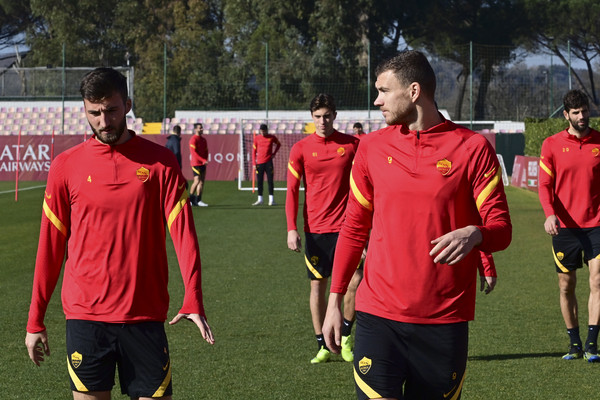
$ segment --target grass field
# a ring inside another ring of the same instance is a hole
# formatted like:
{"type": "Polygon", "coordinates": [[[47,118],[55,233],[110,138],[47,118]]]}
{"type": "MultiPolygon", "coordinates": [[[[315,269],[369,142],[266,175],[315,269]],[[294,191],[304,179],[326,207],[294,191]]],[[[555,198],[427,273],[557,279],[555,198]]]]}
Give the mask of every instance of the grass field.
{"type": "MultiPolygon", "coordinates": [[[[351,367],[338,356],[325,365],[311,365],[309,361],[316,351],[308,306],[308,283],[301,255],[287,250],[283,192],[276,192],[277,207],[250,207],[255,198],[250,192],[238,192],[234,182],[208,182],[204,199],[211,207],[194,209],[202,257],[204,298],[209,321],[216,337],[216,344],[211,346],[202,341],[194,326],[186,322],[167,327],[173,363],[174,394],[177,399],[355,399],[351,367]]],[[[597,398],[599,366],[579,360],[569,362],[559,359],[567,350],[567,338],[558,305],[558,291],[550,251],[550,240],[543,231],[543,216],[536,194],[509,186],[507,190],[514,227],[513,241],[509,249],[495,255],[499,277],[497,289],[489,295],[478,294],[476,321],[471,323],[469,361],[462,399],[580,399],[597,398]]],[[[28,358],[24,344],[25,330],[41,212],[43,187],[20,192],[18,203],[14,198],[14,183],[0,182],[0,211],[2,226],[0,233],[0,342],[3,348],[0,366],[0,399],[70,399],[65,361],[64,324],[59,288],[55,292],[46,317],[52,355],[38,368],[28,358]]],[[[175,315],[182,301],[182,284],[172,245],[168,242],[170,266],[171,317],[175,315]]],[[[578,293],[583,333],[587,328],[587,273],[584,269],[580,274],[578,293]]],[[[40,186],[38,182],[21,183],[21,188],[40,186]]],[[[116,388],[112,399],[125,399],[116,388]]]]}

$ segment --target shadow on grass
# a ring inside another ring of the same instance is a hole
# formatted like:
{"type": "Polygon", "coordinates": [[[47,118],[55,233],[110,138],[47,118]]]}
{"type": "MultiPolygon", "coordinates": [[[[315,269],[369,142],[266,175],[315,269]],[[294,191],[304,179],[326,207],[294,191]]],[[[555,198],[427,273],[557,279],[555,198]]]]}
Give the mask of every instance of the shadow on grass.
{"type": "Polygon", "coordinates": [[[533,353],[511,354],[485,355],[486,356],[472,356],[468,357],[468,361],[488,361],[511,360],[517,359],[538,358],[557,358],[562,357],[565,353],[555,352],[549,352],[545,353],[533,353]]]}

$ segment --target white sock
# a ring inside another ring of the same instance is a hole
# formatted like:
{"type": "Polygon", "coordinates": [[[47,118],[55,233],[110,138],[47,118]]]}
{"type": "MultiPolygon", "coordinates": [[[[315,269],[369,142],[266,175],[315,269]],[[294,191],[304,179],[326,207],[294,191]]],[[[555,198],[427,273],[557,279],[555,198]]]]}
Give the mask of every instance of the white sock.
{"type": "Polygon", "coordinates": [[[263,197],[264,196],[260,195],[258,197],[258,202],[263,202],[263,197]]]}
{"type": "Polygon", "coordinates": [[[269,195],[269,203],[273,203],[274,199],[274,196],[273,195],[269,195]]]}

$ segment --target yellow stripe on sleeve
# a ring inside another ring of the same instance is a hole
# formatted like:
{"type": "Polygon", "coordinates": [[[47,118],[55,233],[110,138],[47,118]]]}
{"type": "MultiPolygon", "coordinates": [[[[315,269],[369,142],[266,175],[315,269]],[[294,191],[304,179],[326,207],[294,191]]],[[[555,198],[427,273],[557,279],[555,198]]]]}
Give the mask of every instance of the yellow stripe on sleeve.
{"type": "Polygon", "coordinates": [[[68,370],[70,377],[76,388],[78,392],[86,392],[90,391],[87,388],[81,381],[76,374],[71,365],[68,355],[67,356],[67,360],[68,370]]]}
{"type": "Polygon", "coordinates": [[[152,396],[152,398],[154,398],[163,397],[166,390],[171,380],[172,373],[171,368],[171,364],[169,360],[169,364],[167,373],[164,380],[163,381],[160,386],[157,390],[152,396]]]}
{"type": "Polygon", "coordinates": [[[357,372],[355,368],[354,371],[354,378],[357,385],[360,389],[369,399],[374,399],[381,398],[383,397],[379,394],[368,385],[362,379],[357,372]]]}
{"type": "Polygon", "coordinates": [[[352,172],[351,171],[350,178],[350,182],[351,190],[357,200],[362,206],[371,211],[373,210],[373,206],[362,194],[358,188],[353,178],[352,172]]]}
{"type": "Polygon", "coordinates": [[[305,254],[305,262],[307,266],[307,267],[317,279],[323,279],[322,275],[316,270],[307,258],[305,254]]]}
{"type": "Polygon", "coordinates": [[[550,177],[554,178],[554,174],[550,168],[546,165],[544,164],[542,160],[540,160],[539,164],[542,170],[546,172],[550,177]]]}
{"type": "Polygon", "coordinates": [[[490,182],[481,192],[478,196],[476,200],[476,204],[478,211],[481,206],[488,197],[493,190],[497,187],[501,179],[501,168],[497,168],[499,169],[490,182]]]}
{"type": "Polygon", "coordinates": [[[570,271],[561,263],[557,257],[556,253],[553,247],[552,248],[552,252],[554,259],[555,262],[558,267],[562,272],[567,273],[570,271]]]}
{"type": "Polygon", "coordinates": [[[53,212],[48,205],[45,199],[43,205],[43,210],[46,216],[55,227],[66,237],[67,235],[67,228],[53,212]]]}
{"type": "Polygon", "coordinates": [[[300,179],[300,175],[292,166],[290,162],[288,162],[288,169],[299,181],[300,179]]]}
{"type": "Polygon", "coordinates": [[[180,214],[184,207],[186,203],[189,196],[187,190],[184,190],[179,200],[175,205],[169,216],[167,223],[168,223],[168,227],[169,231],[170,231],[172,223],[173,223],[176,217],[180,214]]]}

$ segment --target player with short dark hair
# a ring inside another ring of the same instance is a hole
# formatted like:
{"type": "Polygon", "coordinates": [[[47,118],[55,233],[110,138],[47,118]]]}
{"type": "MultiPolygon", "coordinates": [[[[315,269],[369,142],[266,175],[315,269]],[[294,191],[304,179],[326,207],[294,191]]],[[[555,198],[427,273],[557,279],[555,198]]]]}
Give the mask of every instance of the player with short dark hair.
{"type": "Polygon", "coordinates": [[[47,307],[58,280],[66,254],[62,291],[62,304],[66,319],[68,368],[74,399],[109,399],[118,365],[121,391],[132,398],[141,399],[157,398],[172,399],[171,365],[164,325],[169,305],[167,255],[165,242],[168,229],[177,255],[185,288],[183,305],[170,324],[186,319],[195,322],[206,342],[214,343],[214,337],[205,318],[201,285],[201,263],[196,233],[185,181],[174,155],[166,148],[138,136],[126,127],[126,115],[131,108],[124,76],[114,69],[98,68],[84,76],[81,87],[86,117],[94,134],[90,139],[60,154],[52,163],[45,192],[39,242],[25,344],[31,359],[37,366],[50,352],[44,320],[47,307]]]}
{"type": "MultiPolygon", "coordinates": [[[[340,227],[344,217],[348,195],[350,170],[358,144],[358,139],[350,135],[343,134],[334,129],[333,124],[337,114],[334,98],[327,94],[319,94],[313,98],[310,104],[311,115],[316,129],[315,133],[297,142],[290,151],[287,176],[286,214],[288,234],[287,239],[288,248],[299,253],[302,246],[296,223],[299,206],[299,189],[302,181],[305,191],[305,200],[303,209],[305,240],[305,263],[310,281],[310,307],[314,331],[317,339],[318,353],[310,362],[314,364],[329,361],[330,352],[325,343],[322,332],[322,326],[325,315],[326,299],[326,291],[333,264],[334,252],[340,227]]],[[[352,342],[350,336],[353,321],[347,320],[344,336],[344,351],[343,356],[346,361],[352,361],[352,342]]],[[[354,308],[345,310],[353,318],[354,308]]],[[[361,281],[357,277],[354,288],[361,281]]],[[[359,263],[354,267],[355,273],[359,263]]]]}
{"type": "Polygon", "coordinates": [[[281,145],[276,136],[268,133],[268,126],[265,124],[260,124],[260,135],[255,136],[253,143],[253,157],[255,164],[255,169],[257,185],[258,197],[257,201],[251,205],[255,206],[263,204],[263,195],[264,175],[267,175],[269,195],[269,206],[275,206],[274,195],[274,180],[273,176],[274,172],[273,163],[273,159],[279,150],[281,145]]]}
{"type": "Polygon", "coordinates": [[[545,139],[541,151],[539,181],[539,196],[546,218],[544,225],[545,231],[552,236],[552,250],[557,273],[560,292],[560,307],[570,340],[570,349],[562,358],[570,360],[584,357],[589,362],[600,362],[597,345],[598,334],[600,327],[600,145],[600,132],[589,127],[589,99],[581,90],[570,90],[563,98],[564,109],[563,114],[569,124],[568,128],[545,139]],[[582,257],[589,269],[588,334],[584,348],[580,339],[577,298],[576,293],[576,270],[582,268],[582,257]]]}
{"type": "Polygon", "coordinates": [[[468,322],[474,318],[477,272],[482,263],[482,252],[489,253],[507,248],[511,239],[511,224],[498,161],[494,149],[484,137],[445,119],[437,110],[434,99],[435,75],[426,57],[418,51],[404,51],[377,67],[377,97],[375,105],[380,107],[388,127],[370,133],[362,139],[355,158],[350,180],[351,191],[336,250],[329,301],[323,331],[327,344],[332,351],[340,351],[341,311],[342,298],[368,237],[369,243],[362,280],[356,296],[357,316],[354,353],[354,374],[358,398],[433,399],[459,398],[463,387],[468,349],[468,322]]]}
{"type": "Polygon", "coordinates": [[[206,176],[206,170],[209,153],[206,138],[203,137],[203,123],[195,123],[194,126],[193,135],[190,140],[189,144],[192,170],[193,170],[193,181],[190,190],[190,198],[192,206],[200,206],[205,207],[209,205],[202,201],[202,198],[206,176]]]}
{"type": "Polygon", "coordinates": [[[364,133],[363,126],[360,122],[356,122],[353,126],[353,130],[354,134],[357,138],[362,139],[363,136],[367,134],[366,133],[365,131],[364,133]]]}

